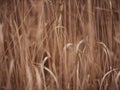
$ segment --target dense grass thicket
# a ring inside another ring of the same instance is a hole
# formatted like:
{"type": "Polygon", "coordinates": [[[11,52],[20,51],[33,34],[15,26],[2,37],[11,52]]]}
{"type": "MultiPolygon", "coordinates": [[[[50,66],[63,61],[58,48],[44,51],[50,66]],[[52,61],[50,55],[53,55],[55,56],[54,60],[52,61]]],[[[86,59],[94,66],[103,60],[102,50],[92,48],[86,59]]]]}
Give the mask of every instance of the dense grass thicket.
{"type": "Polygon", "coordinates": [[[120,90],[120,0],[0,0],[0,90],[120,90]]]}

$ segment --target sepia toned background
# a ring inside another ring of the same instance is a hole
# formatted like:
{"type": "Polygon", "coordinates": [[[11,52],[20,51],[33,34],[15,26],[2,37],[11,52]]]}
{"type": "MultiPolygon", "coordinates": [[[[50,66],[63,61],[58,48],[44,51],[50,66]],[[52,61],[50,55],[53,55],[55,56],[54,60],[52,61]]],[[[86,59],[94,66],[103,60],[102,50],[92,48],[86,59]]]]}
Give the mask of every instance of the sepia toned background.
{"type": "Polygon", "coordinates": [[[119,90],[120,88],[120,26],[120,0],[0,0],[0,90],[119,90]]]}

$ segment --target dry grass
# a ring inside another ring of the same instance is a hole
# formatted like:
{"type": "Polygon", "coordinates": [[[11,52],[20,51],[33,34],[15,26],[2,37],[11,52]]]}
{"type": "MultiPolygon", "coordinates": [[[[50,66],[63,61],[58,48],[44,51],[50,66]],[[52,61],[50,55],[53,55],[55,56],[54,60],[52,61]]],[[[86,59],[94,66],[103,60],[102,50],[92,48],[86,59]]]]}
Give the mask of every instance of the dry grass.
{"type": "Polygon", "coordinates": [[[119,56],[120,50],[120,0],[0,0],[0,62],[0,90],[119,90],[120,88],[120,54],[119,56]]]}

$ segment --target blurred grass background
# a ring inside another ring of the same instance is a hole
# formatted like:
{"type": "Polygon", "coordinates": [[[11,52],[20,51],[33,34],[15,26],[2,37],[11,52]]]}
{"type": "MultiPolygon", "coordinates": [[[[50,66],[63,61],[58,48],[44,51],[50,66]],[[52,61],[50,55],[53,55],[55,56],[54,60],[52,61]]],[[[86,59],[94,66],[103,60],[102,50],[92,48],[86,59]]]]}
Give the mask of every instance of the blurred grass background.
{"type": "Polygon", "coordinates": [[[119,90],[120,88],[120,54],[119,56],[120,50],[120,0],[4,0],[0,0],[0,21],[1,25],[0,32],[0,78],[0,90],[119,90]]]}

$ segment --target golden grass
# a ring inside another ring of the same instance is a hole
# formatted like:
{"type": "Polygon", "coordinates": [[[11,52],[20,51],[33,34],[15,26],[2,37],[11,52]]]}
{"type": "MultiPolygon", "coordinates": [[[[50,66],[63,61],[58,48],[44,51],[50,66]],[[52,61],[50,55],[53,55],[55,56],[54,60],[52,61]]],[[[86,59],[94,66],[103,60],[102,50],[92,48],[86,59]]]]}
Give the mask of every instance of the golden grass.
{"type": "Polygon", "coordinates": [[[119,56],[120,50],[120,0],[11,0],[0,0],[0,90],[119,90],[120,88],[120,54],[119,56]]]}

